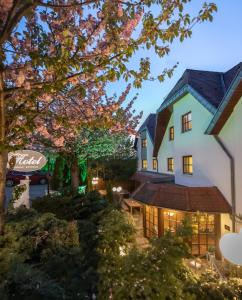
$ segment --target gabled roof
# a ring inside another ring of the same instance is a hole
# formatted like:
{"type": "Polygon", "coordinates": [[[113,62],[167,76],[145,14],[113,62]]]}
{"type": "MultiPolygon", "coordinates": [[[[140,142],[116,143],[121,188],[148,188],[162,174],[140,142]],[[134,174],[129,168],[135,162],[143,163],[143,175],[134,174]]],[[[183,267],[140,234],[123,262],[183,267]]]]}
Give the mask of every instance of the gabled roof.
{"type": "Polygon", "coordinates": [[[144,122],[140,127],[138,131],[139,133],[143,131],[143,130],[147,130],[149,134],[152,141],[153,143],[154,141],[155,130],[156,122],[156,114],[149,114],[149,115],[144,122]]]}
{"type": "Polygon", "coordinates": [[[222,213],[231,213],[231,207],[227,201],[217,187],[193,187],[181,186],[176,184],[166,183],[161,183],[157,184],[153,183],[145,183],[132,194],[132,198],[148,205],[155,206],[160,208],[164,208],[184,211],[189,212],[193,212],[222,213]]]}
{"type": "Polygon", "coordinates": [[[234,109],[234,108],[242,96],[242,62],[236,66],[232,69],[226,73],[225,80],[226,84],[230,84],[230,85],[225,94],[223,99],[220,104],[215,114],[206,131],[207,134],[219,134],[220,131],[232,113],[234,109]],[[233,78],[232,82],[231,78],[233,78]]]}
{"type": "Polygon", "coordinates": [[[166,118],[166,120],[160,123],[159,120],[164,119],[163,115],[167,115],[167,111],[170,110],[170,106],[175,102],[188,93],[192,94],[197,100],[213,114],[217,114],[216,113],[224,99],[231,89],[231,87],[237,76],[242,67],[242,63],[240,63],[234,67],[226,72],[220,72],[204,71],[187,69],[163,102],[157,112],[157,124],[155,134],[154,153],[152,154],[156,157],[164,136],[164,130],[167,126],[170,118],[166,118]]]}
{"type": "Polygon", "coordinates": [[[175,96],[184,87],[188,86],[194,90],[204,99],[211,105],[215,108],[218,108],[226,92],[229,88],[233,80],[237,74],[242,64],[241,62],[226,72],[221,72],[207,71],[187,69],[183,74],[174,87],[165,99],[161,106],[161,108],[166,106],[169,102],[169,100],[175,96]]]}

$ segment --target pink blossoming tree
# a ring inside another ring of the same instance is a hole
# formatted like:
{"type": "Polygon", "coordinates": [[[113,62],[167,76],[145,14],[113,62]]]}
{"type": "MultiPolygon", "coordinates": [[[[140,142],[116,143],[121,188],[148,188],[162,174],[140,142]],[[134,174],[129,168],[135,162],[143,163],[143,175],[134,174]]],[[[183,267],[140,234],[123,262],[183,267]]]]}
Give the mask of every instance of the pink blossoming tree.
{"type": "MultiPolygon", "coordinates": [[[[142,57],[136,69],[129,69],[129,63],[130,59],[140,47],[153,48],[161,58],[168,53],[170,43],[176,38],[183,39],[191,35],[191,30],[194,25],[199,22],[212,19],[212,13],[217,7],[213,4],[204,4],[196,17],[188,16],[184,9],[189,0],[148,0],[144,1],[104,0],[0,0],[0,232],[3,232],[4,216],[5,182],[7,158],[8,152],[12,150],[30,143],[31,133],[37,129],[44,130],[43,123],[57,110],[66,121],[65,128],[80,116],[74,113],[74,104],[68,99],[77,95],[83,95],[79,99],[86,98],[88,91],[98,84],[116,80],[122,77],[127,80],[133,78],[133,82],[136,87],[140,87],[143,80],[152,79],[149,75],[150,65],[149,59],[142,57]]],[[[162,80],[166,74],[171,75],[172,70],[162,70],[158,80],[162,80]]],[[[58,142],[62,144],[63,136],[58,142]]]]}

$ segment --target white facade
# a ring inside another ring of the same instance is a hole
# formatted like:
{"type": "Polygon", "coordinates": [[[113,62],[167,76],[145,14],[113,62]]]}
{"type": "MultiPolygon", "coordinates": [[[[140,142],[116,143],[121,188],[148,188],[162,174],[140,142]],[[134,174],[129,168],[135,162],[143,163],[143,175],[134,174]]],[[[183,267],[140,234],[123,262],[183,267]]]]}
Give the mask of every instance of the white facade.
{"type": "MultiPolygon", "coordinates": [[[[174,157],[175,155],[174,148],[175,140],[171,140],[170,142],[169,137],[169,128],[173,126],[176,128],[174,125],[174,119],[173,114],[172,114],[167,127],[166,130],[163,140],[163,142],[160,147],[158,153],[157,157],[158,165],[158,170],[160,173],[171,174],[175,174],[172,172],[168,171],[167,157],[168,158],[176,158],[174,157]]],[[[176,131],[175,133],[175,138],[176,140],[176,131]]]]}
{"type": "Polygon", "coordinates": [[[137,145],[138,164],[138,169],[139,171],[143,170],[142,167],[142,160],[147,160],[147,167],[146,171],[155,171],[157,170],[153,170],[153,142],[148,131],[148,130],[144,129],[139,135],[137,145]],[[147,142],[147,147],[143,148],[142,147],[141,140],[144,138],[146,138],[147,142]]]}
{"type": "Polygon", "coordinates": [[[222,129],[219,136],[232,156],[234,160],[235,172],[235,189],[236,211],[237,214],[242,214],[242,96],[239,101],[235,107],[234,110],[222,129]]]}
{"type": "Polygon", "coordinates": [[[229,159],[213,136],[207,135],[204,133],[210,122],[213,115],[200,103],[191,95],[187,94],[173,105],[173,112],[170,119],[157,156],[158,160],[159,172],[164,173],[171,174],[167,169],[167,159],[173,157],[174,159],[175,183],[181,185],[203,187],[217,186],[231,205],[231,202],[230,167],[230,163],[229,159]],[[191,175],[183,174],[183,156],[186,156],[190,154],[193,158],[193,174],[191,175]],[[182,133],[182,116],[188,112],[192,112],[192,130],[182,133]],[[169,141],[169,128],[174,125],[174,141],[169,141]]]}

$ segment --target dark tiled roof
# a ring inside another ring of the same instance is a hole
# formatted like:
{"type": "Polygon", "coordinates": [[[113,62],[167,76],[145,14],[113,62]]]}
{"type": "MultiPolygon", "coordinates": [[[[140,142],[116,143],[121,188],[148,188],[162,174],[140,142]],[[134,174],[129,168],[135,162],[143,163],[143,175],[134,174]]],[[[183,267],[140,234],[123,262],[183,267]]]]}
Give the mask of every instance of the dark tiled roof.
{"type": "Polygon", "coordinates": [[[163,183],[159,184],[151,183],[146,183],[142,185],[142,187],[137,189],[137,192],[134,192],[132,196],[135,200],[142,202],[148,205],[164,208],[191,212],[195,212],[200,211],[200,212],[221,213],[231,213],[231,207],[226,200],[220,191],[215,187],[190,187],[182,186],[170,183],[163,183]]]}
{"type": "Polygon", "coordinates": [[[211,104],[216,108],[218,107],[230,85],[233,80],[237,74],[238,71],[242,64],[240,63],[234,67],[226,72],[219,72],[207,71],[195,70],[187,69],[171,91],[165,99],[162,105],[169,101],[171,97],[172,97],[182,88],[186,85],[190,86],[211,104]]]}
{"type": "Polygon", "coordinates": [[[139,129],[138,132],[140,132],[144,129],[147,128],[148,131],[153,142],[154,140],[155,131],[156,121],[156,114],[149,114],[149,115],[139,129]]]}
{"type": "Polygon", "coordinates": [[[135,180],[141,182],[174,182],[174,175],[164,174],[159,173],[155,172],[141,171],[137,171],[131,178],[131,180],[135,180]]]}

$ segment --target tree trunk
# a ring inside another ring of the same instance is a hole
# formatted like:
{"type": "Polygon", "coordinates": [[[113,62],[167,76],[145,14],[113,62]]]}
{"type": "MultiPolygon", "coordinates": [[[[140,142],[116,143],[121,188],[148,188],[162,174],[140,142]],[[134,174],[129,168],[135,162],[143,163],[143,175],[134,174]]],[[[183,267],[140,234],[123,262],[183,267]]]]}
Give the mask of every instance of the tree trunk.
{"type": "Polygon", "coordinates": [[[77,161],[78,160],[74,160],[71,165],[71,187],[73,191],[77,191],[77,188],[78,190],[80,180],[79,179],[79,167],[77,161]]]}
{"type": "Polygon", "coordinates": [[[5,194],[6,176],[7,158],[7,151],[3,151],[1,152],[0,153],[0,234],[2,235],[4,231],[4,224],[5,206],[5,194]]]}
{"type": "Polygon", "coordinates": [[[3,92],[4,88],[3,74],[1,70],[0,73],[0,234],[3,234],[4,230],[4,225],[5,203],[5,192],[6,174],[7,158],[8,154],[6,150],[5,139],[6,126],[5,117],[5,101],[3,92]]]}

